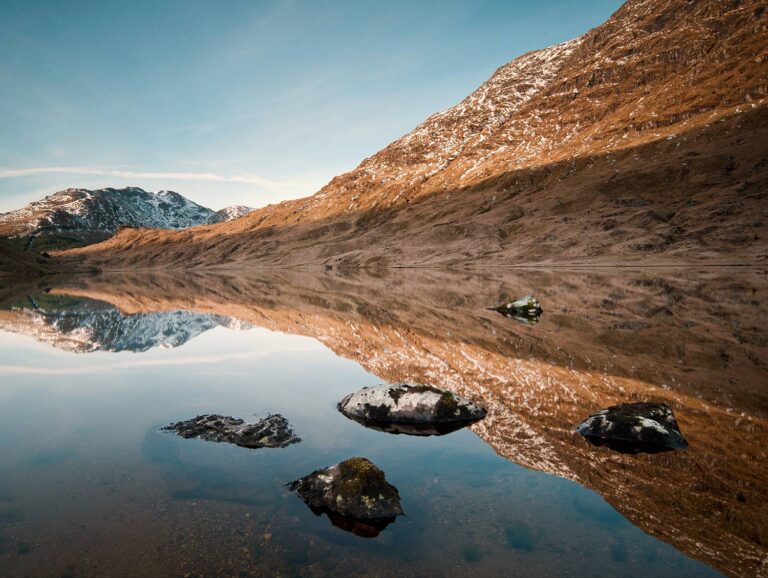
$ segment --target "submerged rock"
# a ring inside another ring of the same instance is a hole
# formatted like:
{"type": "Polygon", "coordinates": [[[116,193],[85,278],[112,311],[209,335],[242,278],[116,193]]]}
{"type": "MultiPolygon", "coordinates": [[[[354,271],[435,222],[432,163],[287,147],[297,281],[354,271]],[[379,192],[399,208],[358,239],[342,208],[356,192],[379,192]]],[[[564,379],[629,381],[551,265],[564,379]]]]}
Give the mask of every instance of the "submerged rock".
{"type": "Polygon", "coordinates": [[[429,386],[401,384],[368,387],[347,396],[338,404],[339,411],[348,417],[369,427],[392,433],[403,433],[415,435],[438,435],[454,431],[485,417],[486,410],[473,402],[449,391],[429,386]]]}
{"type": "Polygon", "coordinates": [[[689,445],[681,433],[672,411],[668,405],[661,403],[641,403],[622,404],[606,408],[591,415],[584,421],[576,426],[576,431],[596,445],[606,445],[612,449],[627,453],[635,453],[644,452],[648,453],[685,448],[689,445]]]}
{"type": "Polygon", "coordinates": [[[387,482],[383,471],[365,458],[355,457],[315,472],[288,484],[289,488],[300,496],[316,514],[327,513],[334,525],[362,536],[374,537],[398,516],[404,514],[397,489],[387,482]]]}
{"type": "Polygon", "coordinates": [[[492,309],[506,316],[528,324],[533,324],[537,323],[543,311],[538,300],[532,296],[525,296],[515,301],[506,303],[490,309],[492,309]]]}
{"type": "Polygon", "coordinates": [[[302,440],[294,434],[286,418],[278,414],[270,415],[254,423],[246,423],[241,419],[215,414],[207,414],[198,416],[192,419],[175,423],[162,428],[163,431],[173,431],[185,438],[194,438],[217,442],[225,442],[252,449],[265,448],[282,448],[302,440]]]}

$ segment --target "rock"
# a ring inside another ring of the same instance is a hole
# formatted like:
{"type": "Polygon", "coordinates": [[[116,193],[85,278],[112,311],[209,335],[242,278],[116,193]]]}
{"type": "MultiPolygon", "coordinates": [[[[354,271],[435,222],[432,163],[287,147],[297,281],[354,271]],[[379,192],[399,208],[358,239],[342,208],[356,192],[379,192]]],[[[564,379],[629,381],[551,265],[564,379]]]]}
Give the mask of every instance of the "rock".
{"type": "Polygon", "coordinates": [[[635,453],[644,452],[648,453],[685,448],[689,445],[682,435],[670,407],[662,403],[646,403],[642,402],[612,406],[592,414],[584,421],[576,426],[576,431],[596,445],[606,445],[612,449],[627,453],[635,453]]]}
{"type": "Polygon", "coordinates": [[[506,303],[490,309],[496,311],[506,316],[528,324],[533,324],[537,323],[543,311],[538,300],[532,296],[525,296],[515,301],[506,303]]]}
{"type": "Polygon", "coordinates": [[[338,410],[347,417],[372,428],[393,433],[402,433],[420,435],[438,435],[458,429],[485,417],[487,410],[467,399],[456,395],[449,391],[429,386],[401,384],[368,387],[347,396],[338,404],[338,410]]]}
{"type": "Polygon", "coordinates": [[[160,429],[164,431],[173,431],[185,438],[194,438],[217,442],[225,442],[248,448],[255,449],[267,447],[274,448],[282,448],[301,441],[299,437],[294,434],[286,418],[278,414],[270,415],[254,423],[246,423],[241,419],[214,414],[199,415],[191,420],[176,422],[160,429]]]}
{"type": "Polygon", "coordinates": [[[295,492],[318,514],[327,513],[334,525],[363,536],[375,536],[398,516],[404,514],[397,489],[387,482],[383,471],[365,458],[354,457],[329,467],[314,472],[289,484],[290,490],[295,492]]]}

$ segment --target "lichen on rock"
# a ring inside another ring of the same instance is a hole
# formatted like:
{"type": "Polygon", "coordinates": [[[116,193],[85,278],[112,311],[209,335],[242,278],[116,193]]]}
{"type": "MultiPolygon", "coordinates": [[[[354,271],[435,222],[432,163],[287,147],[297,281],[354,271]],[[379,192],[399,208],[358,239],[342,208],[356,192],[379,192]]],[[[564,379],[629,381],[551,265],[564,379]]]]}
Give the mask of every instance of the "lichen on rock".
{"type": "Polygon", "coordinates": [[[282,448],[301,441],[299,437],[295,435],[286,418],[278,414],[269,415],[265,418],[253,423],[246,423],[241,419],[215,414],[204,414],[189,420],[177,422],[161,428],[164,431],[172,431],[187,439],[194,438],[210,441],[231,443],[243,447],[254,449],[269,447],[274,448],[282,448]]]}
{"type": "Polygon", "coordinates": [[[612,449],[626,453],[657,452],[686,448],[688,443],[682,435],[671,408],[667,404],[640,402],[612,406],[592,414],[585,420],[576,426],[576,431],[596,445],[606,445],[612,449]]]}
{"type": "MultiPolygon", "coordinates": [[[[383,471],[366,458],[354,457],[315,472],[288,484],[289,489],[297,493],[316,513],[329,512],[329,518],[333,514],[349,518],[348,522],[355,520],[376,520],[391,523],[395,517],[404,514],[397,489],[387,482],[383,471]]],[[[346,523],[338,518],[339,527],[355,528],[355,523],[346,523]]]]}
{"type": "Polygon", "coordinates": [[[346,416],[367,426],[392,433],[403,433],[419,435],[439,435],[459,428],[483,418],[486,414],[485,409],[471,401],[446,390],[424,385],[394,384],[367,387],[345,397],[338,405],[338,409],[346,416]],[[437,426],[448,426],[443,428],[437,426]]]}

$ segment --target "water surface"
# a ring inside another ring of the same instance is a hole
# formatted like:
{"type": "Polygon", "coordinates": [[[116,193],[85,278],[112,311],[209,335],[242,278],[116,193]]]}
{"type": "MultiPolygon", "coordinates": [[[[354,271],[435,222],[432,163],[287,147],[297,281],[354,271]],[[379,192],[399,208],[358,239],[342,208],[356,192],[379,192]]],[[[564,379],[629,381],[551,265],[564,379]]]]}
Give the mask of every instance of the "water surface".
{"type": "Polygon", "coordinates": [[[0,573],[4,576],[225,575],[350,575],[705,576],[764,572],[765,424],[765,365],[758,355],[767,338],[754,300],[765,293],[764,277],[634,275],[620,280],[583,273],[498,275],[487,277],[405,273],[382,278],[299,275],[189,279],[95,278],[48,281],[41,287],[4,287],[0,326],[0,573]],[[390,436],[344,418],[334,406],[345,395],[367,385],[400,380],[450,387],[489,406],[489,417],[473,427],[439,437],[390,436]],[[284,486],[287,482],[352,456],[364,456],[376,463],[399,490],[406,513],[374,538],[361,538],[316,515],[284,486]],[[688,451],[630,457],[587,445],[570,431],[578,419],[615,401],[641,398],[670,402],[692,447],[688,451]],[[206,412],[252,419],[280,412],[303,440],[286,448],[254,450],[182,438],[158,430],[162,425],[206,412]],[[539,324],[528,327],[482,308],[517,293],[538,293],[546,311],[539,324]],[[714,297],[701,300],[702,286],[714,297]]]}

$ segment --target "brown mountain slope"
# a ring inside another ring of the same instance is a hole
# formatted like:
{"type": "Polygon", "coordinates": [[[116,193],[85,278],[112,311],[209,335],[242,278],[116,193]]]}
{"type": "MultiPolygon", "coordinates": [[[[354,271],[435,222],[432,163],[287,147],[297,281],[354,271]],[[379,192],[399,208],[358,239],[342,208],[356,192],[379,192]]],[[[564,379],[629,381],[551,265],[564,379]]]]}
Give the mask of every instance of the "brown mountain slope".
{"type": "Polygon", "coordinates": [[[506,263],[574,260],[757,261],[766,259],[765,245],[755,233],[768,208],[763,194],[768,177],[765,124],[768,89],[768,16],[761,0],[630,0],[601,26],[572,41],[522,56],[506,65],[459,105],[437,114],[348,173],[336,178],[312,197],[263,208],[233,223],[178,233],[123,231],[110,241],[73,252],[107,268],[139,267],[294,264],[446,264],[460,262],[506,263]]]}
{"type": "Polygon", "coordinates": [[[384,380],[426,383],[450,388],[489,406],[489,416],[472,428],[502,456],[524,466],[568,478],[595,490],[640,528],[732,576],[766,576],[768,571],[768,473],[765,469],[768,425],[768,394],[764,386],[768,367],[764,361],[766,280],[763,274],[752,272],[665,273],[624,271],[620,274],[593,272],[516,271],[505,275],[457,275],[435,270],[371,276],[308,275],[290,270],[238,277],[225,275],[105,275],[74,279],[52,292],[86,296],[112,302],[127,313],[184,309],[236,317],[270,329],[315,337],[341,356],[353,359],[384,380]],[[672,405],[690,446],[686,451],[652,455],[626,455],[592,447],[572,433],[574,424],[601,407],[628,400],[660,400],[672,405]],[[540,323],[531,328],[484,309],[488,305],[535,288],[546,310],[540,323]]]}
{"type": "Polygon", "coordinates": [[[4,277],[16,280],[20,277],[31,277],[66,271],[72,268],[59,260],[54,261],[45,255],[37,252],[21,250],[14,241],[0,238],[0,278],[4,277]]]}

